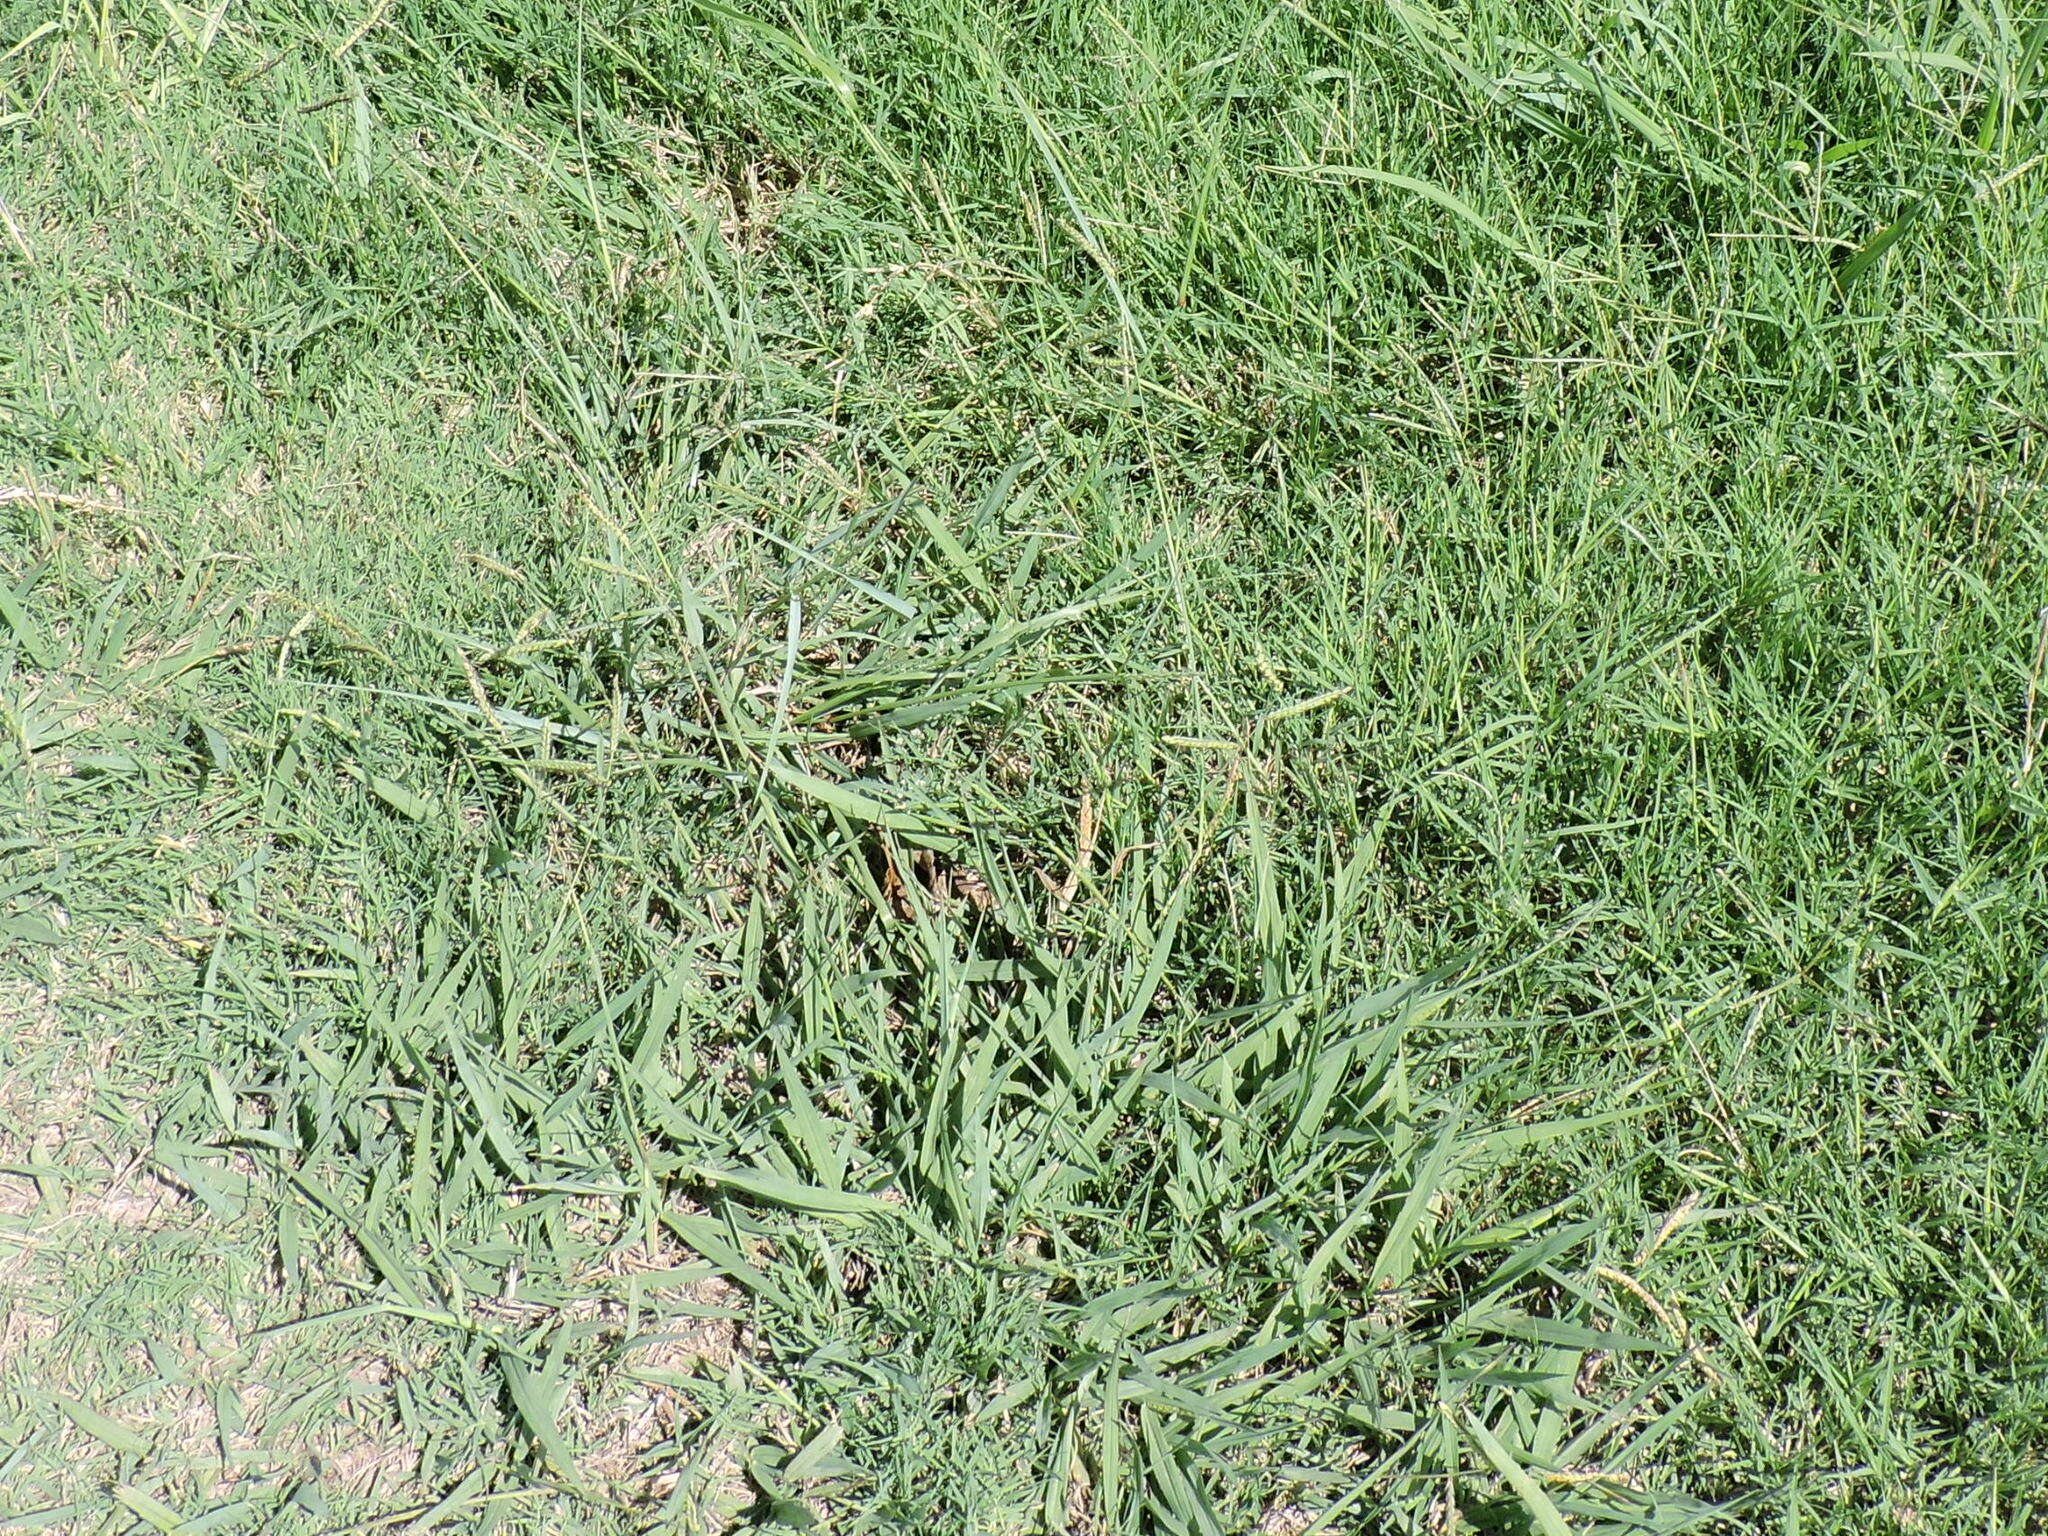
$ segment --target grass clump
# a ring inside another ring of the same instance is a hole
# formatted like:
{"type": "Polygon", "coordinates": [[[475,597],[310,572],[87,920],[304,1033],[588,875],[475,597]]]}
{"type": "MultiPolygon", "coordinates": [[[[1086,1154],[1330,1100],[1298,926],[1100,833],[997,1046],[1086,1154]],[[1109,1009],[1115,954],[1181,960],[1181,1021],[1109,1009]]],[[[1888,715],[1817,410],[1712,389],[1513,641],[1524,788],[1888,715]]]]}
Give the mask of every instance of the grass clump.
{"type": "Polygon", "coordinates": [[[0,1513],[18,1528],[1314,1532],[2030,1531],[2044,1509],[2041,949],[2048,916],[2042,789],[2043,24],[1999,9],[1269,5],[805,6],[163,3],[7,10],[0,100],[0,812],[0,1513]]]}

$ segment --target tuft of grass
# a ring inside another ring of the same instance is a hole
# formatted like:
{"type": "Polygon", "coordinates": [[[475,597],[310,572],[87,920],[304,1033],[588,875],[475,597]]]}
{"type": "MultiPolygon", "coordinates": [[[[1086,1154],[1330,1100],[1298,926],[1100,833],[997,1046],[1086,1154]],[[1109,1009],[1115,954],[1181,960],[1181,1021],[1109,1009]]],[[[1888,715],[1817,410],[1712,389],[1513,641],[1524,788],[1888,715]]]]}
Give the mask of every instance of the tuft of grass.
{"type": "Polygon", "coordinates": [[[1995,7],[1195,4],[738,3],[76,0],[0,10],[0,1528],[92,1531],[821,1529],[850,1532],[2027,1532],[2048,1510],[2042,1219],[2048,840],[2041,785],[2044,22],[1995,7]]]}

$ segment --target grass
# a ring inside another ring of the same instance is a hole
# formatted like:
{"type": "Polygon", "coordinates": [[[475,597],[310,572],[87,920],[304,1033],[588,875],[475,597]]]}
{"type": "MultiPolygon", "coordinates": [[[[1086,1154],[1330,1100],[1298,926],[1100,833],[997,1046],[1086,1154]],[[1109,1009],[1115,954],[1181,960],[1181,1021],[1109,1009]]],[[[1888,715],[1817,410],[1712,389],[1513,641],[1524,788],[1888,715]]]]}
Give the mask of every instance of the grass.
{"type": "Polygon", "coordinates": [[[2027,1533],[2048,1522],[2044,686],[2048,21],[1992,3],[1355,4],[414,0],[46,0],[0,15],[0,1529],[141,1531],[1465,1532],[2027,1533]]]}

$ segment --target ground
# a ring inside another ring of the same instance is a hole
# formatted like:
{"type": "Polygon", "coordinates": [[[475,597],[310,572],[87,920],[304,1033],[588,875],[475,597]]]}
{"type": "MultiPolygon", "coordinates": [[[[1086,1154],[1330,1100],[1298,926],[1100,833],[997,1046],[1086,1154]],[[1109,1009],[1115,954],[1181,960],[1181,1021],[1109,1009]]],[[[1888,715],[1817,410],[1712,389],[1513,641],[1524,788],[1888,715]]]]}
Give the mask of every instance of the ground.
{"type": "Polygon", "coordinates": [[[363,0],[0,5],[0,1529],[1021,1532],[2031,1532],[2048,1520],[2048,1138],[2044,291],[2048,293],[2048,22],[1975,7],[1340,3],[363,0]]]}

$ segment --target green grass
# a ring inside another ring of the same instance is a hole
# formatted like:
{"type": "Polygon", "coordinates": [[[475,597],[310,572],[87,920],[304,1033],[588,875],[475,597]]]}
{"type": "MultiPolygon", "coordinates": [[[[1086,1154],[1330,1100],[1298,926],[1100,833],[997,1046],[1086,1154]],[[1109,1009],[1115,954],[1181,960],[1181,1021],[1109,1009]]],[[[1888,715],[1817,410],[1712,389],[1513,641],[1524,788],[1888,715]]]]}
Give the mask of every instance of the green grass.
{"type": "Polygon", "coordinates": [[[2048,20],[1974,3],[1384,3],[522,0],[41,0],[0,9],[0,1529],[1017,1532],[2033,1532],[2048,1523],[2048,762],[2044,658],[2048,20]]]}

